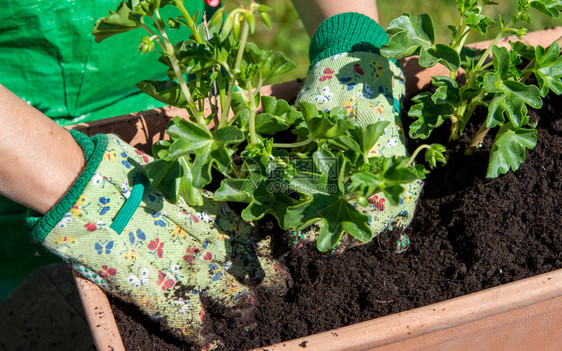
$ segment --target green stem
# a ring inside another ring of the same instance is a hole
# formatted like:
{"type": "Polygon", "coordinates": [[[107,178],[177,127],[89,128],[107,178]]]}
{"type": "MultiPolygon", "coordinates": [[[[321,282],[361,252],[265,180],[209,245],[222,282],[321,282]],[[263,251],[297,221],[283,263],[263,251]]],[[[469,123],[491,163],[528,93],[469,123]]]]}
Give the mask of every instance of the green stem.
{"type": "Polygon", "coordinates": [[[406,163],[405,166],[408,167],[412,164],[419,153],[424,149],[430,149],[431,147],[430,145],[424,144],[420,146],[419,146],[410,157],[406,163]]]}
{"type": "Polygon", "coordinates": [[[250,99],[249,104],[250,104],[249,111],[249,127],[250,141],[251,145],[254,145],[258,143],[255,121],[256,115],[256,107],[254,94],[252,86],[250,82],[248,82],[248,94],[250,99]]]}
{"type": "MultiPolygon", "coordinates": [[[[203,98],[198,100],[199,112],[200,114],[204,115],[205,107],[205,99],[203,98]]],[[[201,74],[197,74],[196,77],[196,83],[197,89],[200,89],[201,83],[201,74]]]]}
{"type": "Polygon", "coordinates": [[[536,58],[534,57],[525,67],[521,72],[522,74],[519,80],[519,82],[525,82],[530,76],[534,71],[534,67],[536,62],[536,58]]]}
{"type": "Polygon", "coordinates": [[[249,128],[250,140],[250,144],[253,145],[257,144],[258,142],[255,126],[255,123],[256,111],[251,109],[249,111],[249,128]]]}
{"type": "Polygon", "coordinates": [[[479,148],[484,138],[490,129],[485,126],[487,125],[483,124],[482,125],[471,141],[468,147],[465,152],[466,155],[471,155],[475,150],[479,148]]]}
{"type": "Polygon", "coordinates": [[[456,72],[455,72],[451,70],[450,69],[449,74],[451,79],[456,80],[456,72]]]}
{"type": "Polygon", "coordinates": [[[493,61],[491,61],[487,63],[482,66],[481,69],[484,70],[488,68],[493,65],[493,61]]]}
{"type": "Polygon", "coordinates": [[[455,44],[454,48],[455,48],[458,53],[461,51],[468,37],[468,33],[470,32],[470,28],[466,28],[460,38],[461,40],[455,44]]]}
{"type": "Polygon", "coordinates": [[[453,125],[450,136],[449,141],[454,140],[458,140],[462,134],[465,128],[477,105],[481,103],[481,100],[486,93],[484,89],[481,89],[478,95],[469,101],[464,101],[461,105],[458,110],[457,117],[457,121],[453,125]]]}
{"type": "Polygon", "coordinates": [[[173,46],[168,38],[164,28],[161,28],[158,22],[158,20],[152,17],[155,27],[159,30],[164,41],[165,46],[164,50],[168,57],[177,79],[181,90],[186,100],[190,106],[187,110],[192,116],[196,118],[198,124],[202,127],[208,130],[208,127],[203,116],[199,112],[195,106],[195,102],[189,90],[180,67],[173,46]]]}
{"type": "Polygon", "coordinates": [[[208,127],[203,116],[199,112],[195,107],[195,102],[188,89],[187,84],[180,69],[178,61],[175,55],[173,53],[169,58],[173,68],[181,90],[190,106],[188,109],[191,113],[196,119],[197,123],[202,127],[208,130],[208,127]]]}
{"type": "Polygon", "coordinates": [[[194,38],[197,43],[202,44],[203,44],[203,41],[199,34],[197,28],[190,15],[187,11],[183,4],[183,0],[174,0],[174,3],[179,10],[181,11],[187,22],[188,26],[192,32],[194,38]]]}
{"type": "Polygon", "coordinates": [[[249,31],[249,25],[247,24],[247,20],[245,20],[242,25],[240,41],[239,48],[237,55],[235,64],[234,71],[237,72],[241,64],[245,47],[246,44],[249,31]]]}
{"type": "Polygon", "coordinates": [[[256,91],[260,91],[263,85],[264,81],[263,79],[262,81],[261,75],[261,71],[259,74],[258,85],[256,87],[256,91]]]}
{"type": "Polygon", "coordinates": [[[467,105],[467,101],[463,101],[460,106],[456,109],[455,113],[450,118],[452,124],[451,128],[451,132],[449,137],[449,141],[458,139],[460,135],[459,126],[461,125],[465,110],[466,110],[467,105]]]}
{"type": "MultiPolygon", "coordinates": [[[[472,115],[475,107],[475,105],[471,104],[469,104],[465,109],[463,112],[462,118],[460,120],[457,129],[457,133],[456,138],[451,140],[455,140],[459,139],[472,115]]],[[[479,100],[473,99],[477,102],[479,100]]]]}
{"type": "Polygon", "coordinates": [[[231,103],[235,85],[234,82],[235,78],[234,75],[230,75],[230,81],[228,82],[229,86],[228,92],[226,96],[226,103],[221,105],[221,116],[219,124],[219,128],[226,126],[228,121],[228,114],[230,110],[231,103]]]}
{"type": "MultiPolygon", "coordinates": [[[[224,106],[226,106],[225,84],[225,81],[220,81],[222,82],[218,84],[219,97],[219,101],[221,108],[221,115],[222,117],[223,109],[224,111],[224,106]]],[[[221,126],[221,123],[223,119],[227,119],[221,117],[217,123],[216,126],[221,126]]]]}
{"type": "MultiPolygon", "coordinates": [[[[213,120],[215,128],[218,128],[219,124],[218,107],[218,106],[223,104],[221,99],[217,105],[217,100],[220,98],[215,95],[213,101],[213,94],[209,93],[209,97],[208,97],[210,104],[213,116],[213,120]]],[[[219,90],[219,85],[217,80],[216,79],[213,83],[213,88],[215,92],[218,91],[223,93],[224,96],[224,91],[219,90]]]]}
{"type": "Polygon", "coordinates": [[[226,105],[223,105],[221,111],[221,118],[219,124],[219,128],[227,125],[228,119],[228,115],[230,108],[236,80],[236,73],[237,75],[242,61],[244,51],[247,40],[249,30],[249,26],[245,20],[242,25],[242,31],[236,60],[230,76],[229,89],[227,94],[226,105]]]}
{"type": "MultiPolygon", "coordinates": [[[[504,32],[502,29],[493,40],[492,42],[483,54],[477,63],[475,67],[475,69],[481,69],[484,63],[489,56],[492,50],[492,48],[496,46],[503,36],[504,32]]],[[[511,19],[510,22],[503,28],[509,28],[513,23],[511,19]]]]}
{"type": "MultiPolygon", "coordinates": [[[[525,67],[522,71],[522,75],[519,80],[519,82],[525,82],[530,76],[534,71],[534,67],[536,62],[536,58],[533,58],[525,67]]],[[[562,36],[552,43],[556,42],[560,46],[562,46],[562,36]]],[[[548,50],[552,44],[546,49],[547,52],[548,50]]]]}
{"type": "Polygon", "coordinates": [[[456,36],[455,36],[451,42],[451,45],[459,54],[461,50],[467,37],[469,32],[470,32],[470,27],[467,27],[465,23],[465,18],[461,15],[459,22],[457,29],[458,29],[456,36]]]}
{"type": "Polygon", "coordinates": [[[314,141],[315,139],[315,137],[310,137],[306,139],[306,140],[298,142],[292,143],[273,143],[272,145],[273,147],[284,148],[295,148],[307,145],[314,141]]]}
{"type": "MultiPolygon", "coordinates": [[[[459,22],[458,30],[457,34],[453,40],[452,40],[451,45],[459,54],[461,50],[467,37],[470,30],[470,28],[467,28],[465,24],[464,23],[464,17],[461,17],[460,21],[459,22]]],[[[456,75],[457,75],[455,71],[450,70],[449,74],[451,79],[456,80],[456,75]]]]}

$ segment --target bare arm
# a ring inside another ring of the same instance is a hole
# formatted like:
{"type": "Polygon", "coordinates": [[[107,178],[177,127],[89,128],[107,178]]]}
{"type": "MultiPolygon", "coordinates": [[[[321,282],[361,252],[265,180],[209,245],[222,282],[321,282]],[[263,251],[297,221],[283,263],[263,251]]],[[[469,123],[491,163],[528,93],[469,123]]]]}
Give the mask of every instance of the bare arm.
{"type": "Polygon", "coordinates": [[[1,157],[0,166],[0,194],[44,214],[55,205],[58,200],[65,194],[84,166],[84,158],[83,153],[70,134],[47,117],[20,99],[0,84],[0,153],[1,157]]]}
{"type": "MultiPolygon", "coordinates": [[[[84,166],[83,152],[68,132],[0,85],[0,154],[2,158],[0,165],[0,193],[43,214],[53,207],[67,191],[84,166]]],[[[337,14],[347,12],[358,12],[378,20],[376,0],[293,0],[310,37],[325,19],[337,14]]]]}
{"type": "Polygon", "coordinates": [[[378,22],[378,16],[376,0],[293,0],[293,3],[299,14],[309,35],[312,36],[323,21],[332,16],[340,13],[351,12],[357,12],[369,16],[378,22]]]}

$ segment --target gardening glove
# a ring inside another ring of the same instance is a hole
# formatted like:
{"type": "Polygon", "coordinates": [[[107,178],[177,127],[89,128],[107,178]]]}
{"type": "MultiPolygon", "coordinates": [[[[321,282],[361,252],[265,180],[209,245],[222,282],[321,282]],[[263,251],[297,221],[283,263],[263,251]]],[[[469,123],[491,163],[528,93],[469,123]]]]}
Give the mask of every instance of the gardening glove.
{"type": "Polygon", "coordinates": [[[253,302],[252,293],[248,287],[250,283],[277,293],[286,291],[287,272],[271,258],[266,258],[269,247],[267,239],[258,242],[254,238],[254,227],[244,221],[227,207],[214,201],[208,194],[202,207],[189,207],[181,197],[178,204],[168,203],[160,193],[150,186],[141,170],[141,166],[150,162],[150,158],[113,135],[99,135],[89,138],[72,130],[72,135],[84,151],[86,166],[69,191],[55,207],[43,217],[28,218],[34,238],[51,251],[71,264],[74,269],[107,291],[137,305],[150,317],[163,319],[166,326],[173,331],[203,344],[213,341],[213,336],[203,333],[205,310],[202,304],[202,296],[229,307],[238,307],[241,314],[253,302]]]}
{"type": "MultiPolygon", "coordinates": [[[[346,109],[348,118],[364,126],[380,121],[391,122],[370,152],[371,156],[403,156],[407,154],[403,129],[400,118],[402,100],[405,93],[404,75],[398,63],[394,60],[389,60],[379,54],[380,47],[388,42],[387,34],[375,21],[368,17],[357,13],[344,13],[332,17],[323,22],[312,38],[309,53],[311,64],[305,83],[297,98],[297,102],[305,102],[314,103],[319,110],[327,111],[341,105],[346,109]]],[[[415,207],[415,203],[421,191],[421,181],[416,181],[407,185],[400,199],[400,204],[396,206],[390,204],[380,192],[369,198],[369,206],[365,208],[354,203],[360,212],[370,216],[369,225],[375,235],[394,228],[405,228],[411,221],[415,207]]],[[[316,224],[302,231],[293,231],[291,245],[300,246],[304,241],[317,239],[321,227],[316,224]]],[[[396,243],[396,252],[403,252],[410,242],[407,236],[403,235],[396,243]]],[[[350,245],[340,245],[340,250],[350,245]]],[[[352,240],[350,236],[344,240],[352,240]]]]}

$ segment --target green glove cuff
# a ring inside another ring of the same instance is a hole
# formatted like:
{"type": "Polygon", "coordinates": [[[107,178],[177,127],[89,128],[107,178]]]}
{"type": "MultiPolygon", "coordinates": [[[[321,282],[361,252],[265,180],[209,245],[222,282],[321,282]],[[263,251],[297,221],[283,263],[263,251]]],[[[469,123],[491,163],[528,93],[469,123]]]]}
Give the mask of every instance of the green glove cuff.
{"type": "Polygon", "coordinates": [[[312,38],[310,46],[309,55],[311,66],[324,59],[342,53],[357,51],[373,52],[378,54],[380,47],[389,41],[388,36],[381,26],[372,19],[362,14],[349,12],[336,15],[329,18],[322,23],[312,38]]]}
{"type": "Polygon", "coordinates": [[[45,238],[62,219],[67,212],[73,207],[82,193],[88,182],[92,177],[102,159],[105,150],[109,139],[104,135],[97,135],[91,138],[88,137],[78,131],[70,130],[70,133],[83,151],[86,164],[82,172],[72,185],[68,192],[62,198],[46,215],[42,216],[35,212],[31,212],[26,219],[27,224],[31,228],[32,240],[42,243],[45,238]]]}

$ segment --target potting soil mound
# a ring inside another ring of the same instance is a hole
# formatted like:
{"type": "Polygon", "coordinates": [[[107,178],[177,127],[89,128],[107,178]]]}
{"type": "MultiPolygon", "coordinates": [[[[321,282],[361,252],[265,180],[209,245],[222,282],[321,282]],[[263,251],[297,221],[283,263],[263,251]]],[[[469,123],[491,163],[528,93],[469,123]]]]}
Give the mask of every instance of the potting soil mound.
{"type": "MultiPolygon", "coordinates": [[[[210,303],[206,306],[208,329],[222,339],[225,350],[247,350],[336,328],[445,300],[553,270],[562,268],[562,231],[561,224],[562,192],[562,98],[552,95],[545,102],[545,107],[539,112],[532,111],[532,119],[538,120],[538,143],[535,149],[527,153],[527,160],[516,173],[511,172],[496,179],[485,179],[488,155],[494,136],[486,136],[482,150],[470,156],[464,156],[463,150],[477,127],[469,125],[464,138],[455,146],[460,152],[452,154],[447,165],[432,172],[428,177],[416,209],[415,219],[407,230],[411,243],[409,250],[401,254],[393,253],[398,233],[387,233],[379,236],[369,243],[349,250],[342,254],[321,254],[310,244],[288,252],[281,237],[276,248],[282,261],[289,269],[295,283],[284,297],[263,292],[257,293],[256,306],[242,316],[210,303]]],[[[126,347],[130,350],[180,350],[189,346],[161,329],[158,324],[144,316],[136,307],[110,299],[126,347]]],[[[446,142],[447,134],[433,136],[429,142],[446,142]]],[[[412,151],[419,142],[414,140],[408,147],[412,151]]],[[[485,117],[476,117],[476,123],[485,117]]]]}

